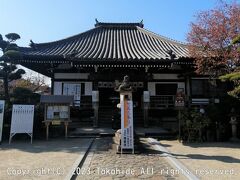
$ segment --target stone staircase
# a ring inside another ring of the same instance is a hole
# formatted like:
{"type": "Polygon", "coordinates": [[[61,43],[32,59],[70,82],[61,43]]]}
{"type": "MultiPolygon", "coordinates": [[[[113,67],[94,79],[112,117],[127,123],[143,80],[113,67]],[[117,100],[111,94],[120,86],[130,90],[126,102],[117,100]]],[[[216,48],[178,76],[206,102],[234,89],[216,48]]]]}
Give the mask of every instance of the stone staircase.
{"type": "Polygon", "coordinates": [[[92,127],[93,125],[93,120],[94,119],[90,118],[94,116],[93,110],[91,109],[74,109],[76,110],[72,110],[71,115],[71,121],[73,121],[69,124],[69,128],[72,129],[84,127],[92,127]]]}
{"type": "Polygon", "coordinates": [[[111,127],[112,125],[112,118],[114,111],[115,110],[111,107],[105,106],[103,106],[99,108],[98,113],[98,123],[99,127],[111,127]]]}
{"type": "MultiPolygon", "coordinates": [[[[86,110],[78,110],[74,112],[74,117],[71,117],[72,122],[71,122],[69,127],[72,128],[88,127],[92,127],[93,125],[93,119],[94,113],[93,115],[93,110],[89,109],[84,109],[86,110]]],[[[98,123],[99,127],[112,127],[112,120],[115,112],[116,115],[116,109],[114,109],[111,107],[105,106],[103,106],[99,108],[98,115],[98,123]]],[[[134,126],[137,127],[142,127],[144,126],[143,111],[142,109],[134,109],[133,115],[134,119],[134,126]]],[[[118,118],[119,120],[117,123],[118,123],[119,129],[120,127],[120,113],[118,118]]]]}

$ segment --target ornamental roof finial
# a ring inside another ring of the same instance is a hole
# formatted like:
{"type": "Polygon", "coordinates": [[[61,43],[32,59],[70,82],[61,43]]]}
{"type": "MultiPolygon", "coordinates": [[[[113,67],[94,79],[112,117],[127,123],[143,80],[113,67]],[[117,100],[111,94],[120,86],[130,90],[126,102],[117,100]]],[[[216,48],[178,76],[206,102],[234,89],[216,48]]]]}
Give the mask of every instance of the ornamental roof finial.
{"type": "Polygon", "coordinates": [[[29,46],[35,50],[37,49],[36,46],[36,45],[31,39],[30,42],[29,46]]]}

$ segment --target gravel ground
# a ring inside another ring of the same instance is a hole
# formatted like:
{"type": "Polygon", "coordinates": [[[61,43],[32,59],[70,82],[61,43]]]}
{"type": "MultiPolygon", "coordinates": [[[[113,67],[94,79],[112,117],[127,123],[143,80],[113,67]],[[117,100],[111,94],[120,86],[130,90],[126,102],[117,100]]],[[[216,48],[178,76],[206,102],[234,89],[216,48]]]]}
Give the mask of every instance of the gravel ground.
{"type": "Polygon", "coordinates": [[[91,139],[54,139],[56,140],[42,141],[33,141],[32,146],[29,142],[23,141],[13,141],[10,145],[5,142],[0,146],[0,179],[4,179],[13,180],[17,179],[19,180],[42,179],[46,180],[47,179],[64,179],[67,174],[70,170],[72,166],[75,161],[81,154],[85,152],[91,139]]]}
{"type": "Polygon", "coordinates": [[[193,143],[183,144],[176,141],[169,141],[161,140],[160,143],[168,149],[171,153],[174,156],[181,162],[190,170],[201,179],[205,180],[212,179],[223,179],[240,180],[240,143],[225,143],[221,142],[203,143],[193,143]]]}
{"type": "MultiPolygon", "coordinates": [[[[77,179],[82,180],[82,179],[87,180],[96,180],[101,179],[99,180],[124,179],[148,179],[152,180],[171,179],[185,179],[177,175],[172,175],[170,172],[173,168],[166,162],[159,152],[154,151],[151,147],[145,147],[146,149],[145,151],[139,154],[127,154],[119,155],[121,154],[116,154],[116,150],[111,147],[112,139],[110,138],[100,138],[96,139],[94,144],[93,149],[89,154],[83,166],[77,173],[79,174],[77,179]]],[[[145,139],[140,140],[147,146],[145,139]]]]}

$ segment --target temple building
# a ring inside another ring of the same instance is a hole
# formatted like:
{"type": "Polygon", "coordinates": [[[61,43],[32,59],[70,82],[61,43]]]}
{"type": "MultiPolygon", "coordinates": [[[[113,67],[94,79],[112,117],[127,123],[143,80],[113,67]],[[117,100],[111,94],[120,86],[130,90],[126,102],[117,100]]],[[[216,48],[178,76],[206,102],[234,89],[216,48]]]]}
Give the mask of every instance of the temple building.
{"type": "Polygon", "coordinates": [[[133,97],[134,109],[134,124],[141,127],[158,126],[169,129],[173,129],[177,127],[176,110],[175,104],[177,91],[180,90],[184,95],[184,106],[188,107],[195,105],[207,104],[212,101],[217,102],[217,98],[221,93],[222,83],[214,83],[210,82],[208,77],[198,76],[193,73],[194,67],[194,61],[189,55],[187,45],[183,43],[164,37],[145,29],[143,23],[105,23],[96,21],[95,27],[85,32],[61,40],[45,43],[35,43],[31,41],[30,47],[20,47],[24,57],[15,63],[17,63],[51,78],[52,82],[52,94],[57,95],[74,95],[74,104],[71,111],[71,116],[75,123],[77,122],[82,125],[89,126],[100,127],[112,125],[113,112],[117,109],[117,103],[119,103],[119,93],[114,90],[121,82],[126,74],[129,76],[132,87],[134,87],[133,97]]]}

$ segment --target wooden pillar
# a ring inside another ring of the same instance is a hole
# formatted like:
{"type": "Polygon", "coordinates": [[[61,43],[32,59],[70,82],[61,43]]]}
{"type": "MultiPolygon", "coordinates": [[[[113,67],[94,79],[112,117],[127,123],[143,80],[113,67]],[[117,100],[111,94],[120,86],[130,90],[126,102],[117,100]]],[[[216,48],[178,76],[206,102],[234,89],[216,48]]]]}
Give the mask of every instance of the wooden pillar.
{"type": "Polygon", "coordinates": [[[186,97],[186,101],[188,102],[187,106],[190,107],[191,105],[191,87],[190,82],[191,84],[190,80],[191,80],[190,76],[187,76],[186,79],[186,92],[187,96],[186,97]]]}
{"type": "Polygon", "coordinates": [[[98,127],[98,115],[99,103],[98,102],[94,102],[93,105],[94,114],[93,125],[94,128],[98,127]]]}
{"type": "Polygon", "coordinates": [[[54,78],[51,78],[51,95],[55,94],[54,93],[54,78]]]}
{"type": "Polygon", "coordinates": [[[49,136],[49,128],[50,122],[45,122],[46,128],[46,140],[48,140],[49,136]]]}
{"type": "Polygon", "coordinates": [[[94,111],[93,128],[94,126],[94,128],[98,127],[98,116],[99,102],[99,91],[92,91],[92,107],[94,111]]]}
{"type": "Polygon", "coordinates": [[[144,118],[144,126],[146,129],[149,125],[149,115],[150,99],[150,92],[148,90],[148,82],[153,78],[151,73],[148,73],[149,67],[147,67],[146,69],[145,67],[146,78],[145,76],[144,83],[143,99],[144,118]]]}
{"type": "Polygon", "coordinates": [[[68,136],[68,122],[64,122],[65,130],[65,138],[69,137],[68,136]]]}
{"type": "Polygon", "coordinates": [[[144,91],[143,94],[144,111],[144,126],[145,128],[149,126],[149,116],[148,116],[150,101],[150,96],[149,91],[144,91]]]}

